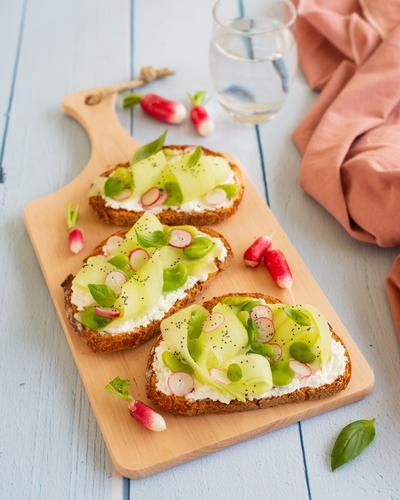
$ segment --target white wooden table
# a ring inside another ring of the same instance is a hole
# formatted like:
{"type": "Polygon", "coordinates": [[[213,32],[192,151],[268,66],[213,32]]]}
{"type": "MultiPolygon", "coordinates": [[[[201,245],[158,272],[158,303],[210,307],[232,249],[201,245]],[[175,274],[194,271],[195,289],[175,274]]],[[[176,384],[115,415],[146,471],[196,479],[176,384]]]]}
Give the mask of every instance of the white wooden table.
{"type": "MultiPolygon", "coordinates": [[[[331,216],[297,186],[301,157],[289,136],[318,96],[310,90],[301,71],[280,116],[273,122],[257,127],[245,127],[229,121],[214,98],[207,107],[216,123],[216,133],[203,140],[198,137],[189,121],[178,127],[170,127],[168,142],[179,144],[203,144],[210,149],[230,151],[239,158],[336,311],[374,371],[376,379],[374,391],[362,401],[251,440],[139,481],[123,479],[115,472],[77,370],[23,222],[23,210],[30,201],[55,191],[76,177],[89,160],[90,142],[80,125],[62,113],[60,104],[63,96],[82,89],[125,81],[136,75],[143,65],[174,68],[177,75],[141,88],[140,92],[155,92],[190,105],[185,93],[212,89],[208,71],[208,50],[213,0],[148,0],[85,0],[1,0],[0,5],[0,157],[2,172],[0,187],[1,260],[0,323],[0,366],[2,381],[0,392],[0,499],[167,499],[242,498],[315,499],[400,498],[399,450],[400,386],[400,349],[383,282],[400,248],[383,249],[353,240],[331,216]],[[359,458],[332,473],[330,469],[330,451],[341,428],[353,420],[376,418],[376,439],[359,458]]],[[[144,144],[164,131],[166,125],[144,115],[140,108],[133,112],[121,109],[120,99],[117,113],[124,128],[144,144]]]]}

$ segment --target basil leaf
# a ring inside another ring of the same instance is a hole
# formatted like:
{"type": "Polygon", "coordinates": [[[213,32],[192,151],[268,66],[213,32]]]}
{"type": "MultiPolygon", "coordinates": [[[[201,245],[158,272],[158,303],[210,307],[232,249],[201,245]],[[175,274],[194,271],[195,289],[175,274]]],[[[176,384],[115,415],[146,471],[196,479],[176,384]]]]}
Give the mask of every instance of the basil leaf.
{"type": "Polygon", "coordinates": [[[93,330],[97,330],[106,327],[112,320],[112,318],[101,316],[97,314],[93,311],[91,311],[83,316],[82,319],[82,323],[89,328],[93,330]]]}
{"type": "Polygon", "coordinates": [[[124,190],[125,185],[122,181],[118,180],[114,177],[109,177],[104,185],[104,191],[106,196],[112,198],[118,194],[123,188],[124,190]]]}
{"type": "Polygon", "coordinates": [[[198,339],[200,336],[202,332],[202,325],[206,317],[202,312],[198,311],[192,311],[191,316],[191,318],[188,323],[188,334],[191,340],[192,339],[198,339]]]}
{"type": "Polygon", "coordinates": [[[164,143],[168,129],[166,129],[164,133],[157,139],[153,142],[143,146],[136,150],[134,154],[130,164],[133,165],[148,157],[157,153],[160,151],[164,144],[164,143]]]}
{"type": "Polygon", "coordinates": [[[248,303],[252,300],[250,297],[236,296],[230,296],[232,297],[227,297],[222,300],[222,303],[227,305],[230,306],[230,305],[235,306],[240,306],[242,307],[248,303]]]}
{"type": "Polygon", "coordinates": [[[88,284],[88,287],[91,294],[96,303],[104,307],[109,307],[113,306],[117,298],[115,292],[110,286],[106,285],[102,285],[88,284]]]}
{"type": "Polygon", "coordinates": [[[230,364],[228,368],[227,377],[231,382],[235,382],[239,381],[242,377],[242,371],[239,365],[235,363],[234,364],[230,364]]]}
{"type": "Polygon", "coordinates": [[[200,159],[202,155],[202,150],[200,146],[198,146],[193,153],[189,158],[187,162],[188,167],[192,167],[196,165],[200,159]]]}
{"type": "Polygon", "coordinates": [[[151,232],[145,235],[139,233],[135,227],[136,237],[137,235],[137,240],[140,246],[144,248],[160,248],[167,245],[169,242],[171,237],[171,233],[166,233],[162,231],[157,231],[151,232]]]}
{"type": "Polygon", "coordinates": [[[374,440],[375,434],[375,430],[374,425],[375,419],[369,420],[360,420],[353,422],[342,429],[333,447],[331,458],[331,465],[332,471],[347,463],[356,457],[369,446],[370,443],[374,440]]]}
{"type": "Polygon", "coordinates": [[[305,314],[299,311],[293,309],[287,308],[283,308],[286,315],[296,323],[303,326],[310,326],[311,324],[310,318],[305,314]]]}

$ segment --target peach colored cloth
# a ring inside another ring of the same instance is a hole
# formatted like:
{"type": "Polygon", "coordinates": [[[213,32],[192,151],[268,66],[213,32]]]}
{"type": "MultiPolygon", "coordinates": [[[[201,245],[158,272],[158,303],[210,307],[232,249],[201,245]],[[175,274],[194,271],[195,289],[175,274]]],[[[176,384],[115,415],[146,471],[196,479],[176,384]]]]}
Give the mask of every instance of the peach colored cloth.
{"type": "MultiPolygon", "coordinates": [[[[293,133],[293,138],[304,156],[300,176],[300,186],[322,205],[357,239],[387,247],[400,245],[400,0],[395,0],[299,0],[298,5],[297,35],[300,64],[311,86],[316,89],[323,89],[319,98],[309,113],[293,133]]],[[[400,338],[400,258],[398,258],[387,280],[387,289],[400,338]]]]}

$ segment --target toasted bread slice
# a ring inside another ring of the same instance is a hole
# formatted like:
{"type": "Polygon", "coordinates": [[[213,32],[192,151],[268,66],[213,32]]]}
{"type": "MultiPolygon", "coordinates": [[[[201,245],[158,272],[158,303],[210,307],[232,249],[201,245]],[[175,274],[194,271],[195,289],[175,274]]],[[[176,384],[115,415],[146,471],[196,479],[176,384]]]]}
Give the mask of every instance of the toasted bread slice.
{"type": "MultiPolygon", "coordinates": [[[[178,212],[172,209],[167,209],[155,215],[161,222],[168,225],[208,225],[221,222],[234,215],[238,208],[243,196],[244,190],[240,168],[232,163],[229,164],[234,173],[236,183],[239,188],[237,194],[232,199],[232,204],[226,208],[218,208],[214,210],[208,210],[198,213],[194,213],[178,212]]],[[[102,196],[89,197],[89,203],[100,218],[108,223],[113,223],[117,225],[133,225],[144,213],[144,211],[129,211],[125,209],[116,209],[106,206],[106,202],[102,196]]],[[[119,167],[129,167],[129,162],[123,164],[119,164],[103,173],[101,177],[107,177],[119,167]]],[[[210,155],[223,157],[223,155],[204,148],[202,148],[206,155],[210,155]]],[[[175,150],[184,150],[187,146],[182,146],[172,145],[163,147],[175,150]]]]}
{"type": "MultiPolygon", "coordinates": [[[[162,334],[154,345],[149,356],[146,372],[146,389],[147,397],[164,410],[189,416],[207,413],[228,413],[248,411],[267,408],[286,403],[291,403],[325,398],[345,389],[350,381],[351,373],[351,361],[347,350],[342,340],[331,329],[331,338],[338,342],[344,347],[346,360],[344,372],[331,383],[316,387],[304,387],[287,394],[256,399],[246,399],[246,403],[235,399],[227,403],[207,398],[199,400],[190,399],[190,396],[177,396],[164,393],[157,388],[158,379],[153,366],[156,355],[156,349],[163,340],[162,334]]],[[[256,299],[264,299],[267,304],[282,303],[278,299],[259,293],[234,293],[216,297],[202,304],[210,313],[214,306],[224,298],[232,296],[249,296],[256,299]]]]}
{"type": "MultiPolygon", "coordinates": [[[[219,270],[209,274],[207,281],[199,281],[191,288],[187,292],[186,296],[182,299],[176,302],[173,307],[164,316],[161,320],[154,321],[144,327],[140,327],[136,328],[132,331],[115,334],[100,333],[87,327],[78,321],[74,316],[78,311],[78,307],[71,302],[72,294],[72,282],[74,278],[72,274],[67,277],[61,285],[64,291],[65,297],[65,305],[67,317],[77,333],[95,353],[106,353],[124,349],[132,348],[148,340],[160,332],[160,324],[162,320],[170,316],[193,302],[198,295],[206,289],[217,276],[229,267],[233,260],[234,256],[231,248],[227,240],[219,233],[211,229],[203,227],[196,227],[199,231],[208,235],[213,238],[219,238],[222,242],[227,250],[227,255],[223,261],[216,258],[215,263],[219,270]]],[[[103,240],[85,260],[102,252],[102,249],[108,240],[103,240]]],[[[130,228],[126,228],[115,233],[123,238],[130,228]]]]}

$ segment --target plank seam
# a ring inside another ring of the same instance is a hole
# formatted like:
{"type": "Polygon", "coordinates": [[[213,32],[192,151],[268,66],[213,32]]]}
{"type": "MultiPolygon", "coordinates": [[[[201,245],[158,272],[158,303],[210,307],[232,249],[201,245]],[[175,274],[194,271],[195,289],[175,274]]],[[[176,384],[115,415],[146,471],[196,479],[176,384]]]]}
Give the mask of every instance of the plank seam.
{"type": "MultiPolygon", "coordinates": [[[[130,47],[131,51],[130,56],[130,70],[131,74],[130,75],[132,81],[134,78],[134,0],[131,0],[130,5],[130,47]]],[[[133,124],[134,110],[133,106],[130,110],[130,134],[133,138],[133,124]]]]}
{"type": "Polygon", "coordinates": [[[0,183],[4,183],[5,175],[3,169],[3,160],[7,133],[14,93],[16,78],[18,68],[24,28],[27,8],[27,4],[28,0],[24,0],[20,25],[15,62],[14,65],[9,101],[7,111],[5,115],[6,119],[0,152],[0,183]]]}
{"type": "Polygon", "coordinates": [[[304,444],[302,431],[301,422],[298,422],[300,438],[301,445],[303,457],[304,468],[307,487],[308,492],[309,500],[312,500],[310,487],[309,480],[308,470],[306,460],[305,449],[304,444]]]}
{"type": "Polygon", "coordinates": [[[263,179],[265,191],[266,201],[267,204],[270,208],[269,196],[268,192],[267,179],[264,160],[263,153],[263,152],[258,124],[255,127],[258,144],[261,163],[262,170],[263,174],[263,179]]]}

